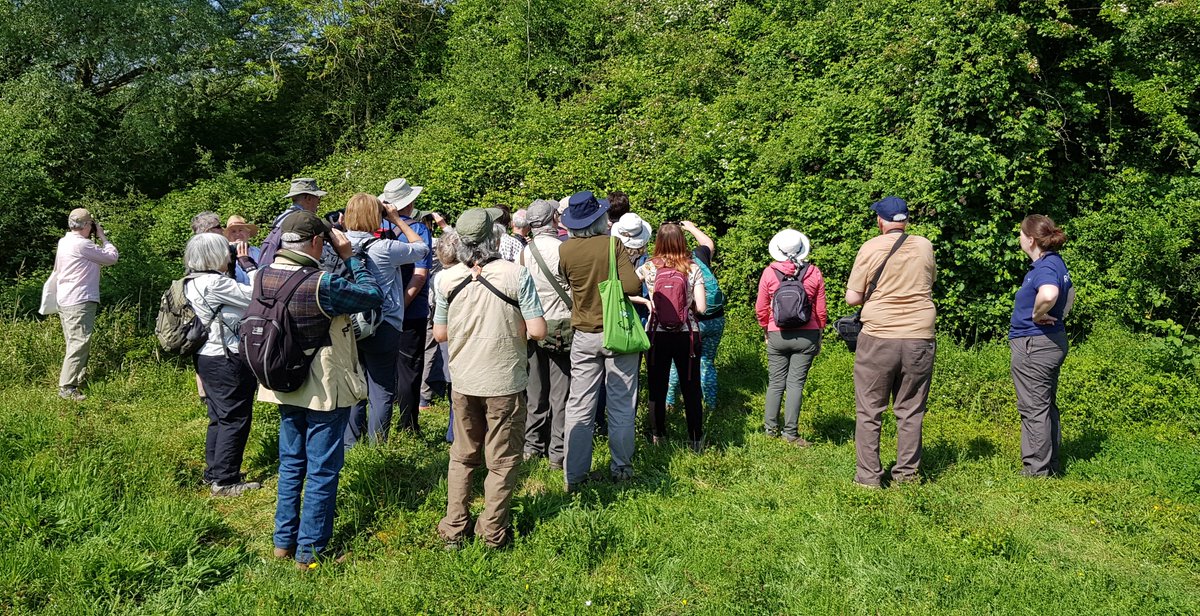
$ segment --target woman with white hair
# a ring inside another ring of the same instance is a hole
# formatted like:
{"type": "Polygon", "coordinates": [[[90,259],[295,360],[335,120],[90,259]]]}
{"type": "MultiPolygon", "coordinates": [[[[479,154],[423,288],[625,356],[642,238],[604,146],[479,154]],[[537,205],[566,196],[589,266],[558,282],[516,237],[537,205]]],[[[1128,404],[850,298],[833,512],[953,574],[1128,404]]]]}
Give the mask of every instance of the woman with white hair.
{"type": "Polygon", "coordinates": [[[764,427],[768,436],[779,437],[778,415],[786,387],[785,417],[782,436],[789,443],[802,448],[812,444],[798,434],[798,420],[802,405],[803,390],[809,369],[821,346],[821,333],[827,321],[825,281],[819,268],[806,261],[810,251],[810,240],[801,232],[785,228],[770,239],[769,250],[773,262],[764,269],[760,278],[755,309],[758,322],[766,331],[769,380],[765,398],[764,427]]]}
{"type": "Polygon", "coordinates": [[[201,233],[192,237],[185,246],[184,265],[192,273],[184,284],[184,294],[199,320],[208,326],[208,339],[195,355],[196,369],[205,386],[209,421],[205,448],[206,466],[204,478],[214,496],[238,496],[246,491],[261,488],[259,482],[245,482],[241,473],[241,465],[251,426],[252,409],[257,383],[253,374],[239,355],[238,328],[251,299],[252,285],[239,283],[229,276],[229,245],[224,236],[213,233],[201,233]]]}

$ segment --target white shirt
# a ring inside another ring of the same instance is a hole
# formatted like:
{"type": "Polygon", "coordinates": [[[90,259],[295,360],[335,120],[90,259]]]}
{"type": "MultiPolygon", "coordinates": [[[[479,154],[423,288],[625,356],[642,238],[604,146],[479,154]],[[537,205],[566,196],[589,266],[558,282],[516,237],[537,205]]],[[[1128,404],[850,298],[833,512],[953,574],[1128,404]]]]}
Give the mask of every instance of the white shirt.
{"type": "Polygon", "coordinates": [[[58,241],[55,264],[57,282],[57,291],[56,300],[59,306],[73,306],[89,302],[99,302],[100,296],[99,288],[100,268],[117,263],[118,252],[114,245],[106,240],[102,247],[91,240],[71,231],[58,241]]]}
{"type": "MultiPolygon", "coordinates": [[[[231,354],[239,352],[238,339],[238,329],[252,296],[252,284],[242,284],[225,275],[213,273],[202,273],[185,285],[184,294],[199,319],[204,323],[209,323],[209,338],[197,354],[207,356],[223,356],[227,347],[231,354]],[[220,319],[214,318],[215,311],[220,311],[220,319]],[[223,335],[225,345],[221,345],[223,335]]],[[[249,273],[251,280],[258,275],[256,271],[249,273]]]]}

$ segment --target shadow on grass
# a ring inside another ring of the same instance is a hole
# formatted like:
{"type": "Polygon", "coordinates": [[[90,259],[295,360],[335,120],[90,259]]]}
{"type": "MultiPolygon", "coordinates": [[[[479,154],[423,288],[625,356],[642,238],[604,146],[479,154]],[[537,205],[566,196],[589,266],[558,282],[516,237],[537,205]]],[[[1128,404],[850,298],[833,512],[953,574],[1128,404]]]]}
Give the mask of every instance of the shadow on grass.
{"type": "Polygon", "coordinates": [[[1102,449],[1109,436],[1108,433],[1089,426],[1063,440],[1060,447],[1061,470],[1064,474],[1068,471],[1071,465],[1077,462],[1084,462],[1092,460],[1102,449]]]}
{"type": "Polygon", "coordinates": [[[842,415],[822,414],[814,417],[811,424],[813,433],[819,438],[836,445],[840,445],[853,440],[855,428],[855,418],[842,415]]]}
{"type": "Polygon", "coordinates": [[[962,462],[982,460],[993,457],[997,454],[998,448],[989,438],[977,436],[972,438],[964,444],[956,442],[937,441],[923,447],[922,456],[922,472],[926,481],[936,481],[949,469],[962,462]]]}

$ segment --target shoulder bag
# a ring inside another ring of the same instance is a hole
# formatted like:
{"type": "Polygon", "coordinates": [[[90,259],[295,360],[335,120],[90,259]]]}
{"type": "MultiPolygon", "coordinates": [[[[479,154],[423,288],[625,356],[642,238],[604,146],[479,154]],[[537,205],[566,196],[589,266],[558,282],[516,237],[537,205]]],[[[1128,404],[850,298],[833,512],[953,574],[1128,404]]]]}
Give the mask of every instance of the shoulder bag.
{"type": "MultiPolygon", "coordinates": [[[[544,339],[536,343],[548,351],[558,353],[564,353],[570,350],[573,337],[572,319],[568,316],[564,319],[546,319],[547,333],[544,339]]],[[[554,291],[569,309],[573,309],[573,303],[569,295],[559,282],[546,263],[537,246],[536,247],[536,238],[529,241],[528,246],[539,268],[549,282],[554,291]]]]}
{"type": "Polygon", "coordinates": [[[616,238],[610,238],[609,273],[608,279],[599,283],[599,287],[603,308],[603,347],[617,354],[624,354],[646,352],[650,347],[650,342],[632,303],[625,294],[618,273],[615,248],[616,238]]]}

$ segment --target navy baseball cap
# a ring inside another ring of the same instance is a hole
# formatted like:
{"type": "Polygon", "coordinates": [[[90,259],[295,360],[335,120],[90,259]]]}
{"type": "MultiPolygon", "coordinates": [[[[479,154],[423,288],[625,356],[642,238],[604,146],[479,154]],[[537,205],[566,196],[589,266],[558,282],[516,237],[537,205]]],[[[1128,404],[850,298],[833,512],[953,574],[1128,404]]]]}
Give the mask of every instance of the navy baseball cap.
{"type": "Polygon", "coordinates": [[[888,196],[872,204],[871,209],[882,219],[889,222],[902,222],[907,220],[908,216],[908,208],[907,204],[903,199],[893,196],[888,196]]]}

